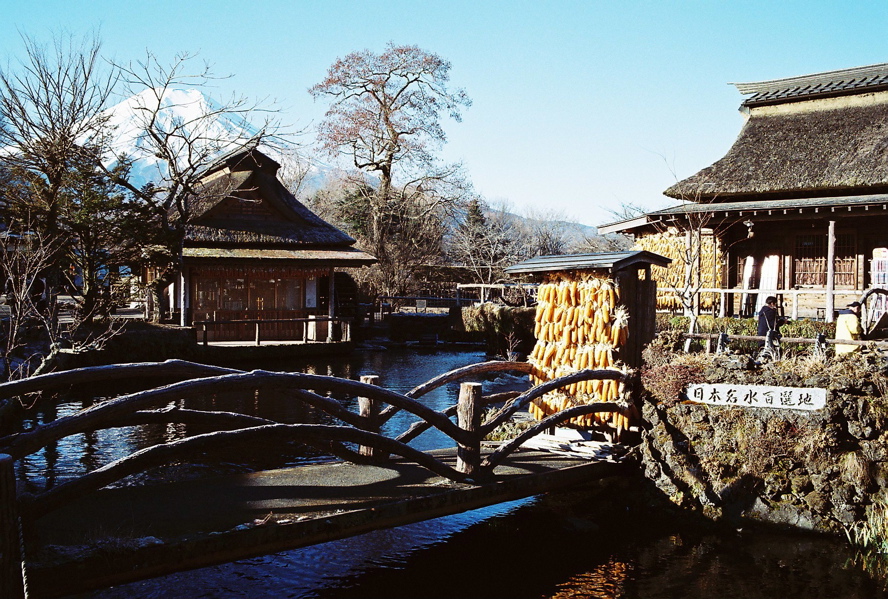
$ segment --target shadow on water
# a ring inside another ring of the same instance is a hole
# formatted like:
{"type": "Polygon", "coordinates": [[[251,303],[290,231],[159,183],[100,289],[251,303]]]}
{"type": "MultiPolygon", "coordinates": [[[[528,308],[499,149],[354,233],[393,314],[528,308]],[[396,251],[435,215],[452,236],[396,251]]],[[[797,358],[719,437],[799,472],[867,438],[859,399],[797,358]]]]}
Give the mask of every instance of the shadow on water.
{"type": "Polygon", "coordinates": [[[152,598],[262,598],[283,597],[328,599],[481,597],[490,598],[578,598],[638,599],[679,597],[691,599],[726,598],[875,598],[888,596],[883,585],[854,563],[855,552],[839,539],[766,530],[716,532],[685,521],[650,520],[636,504],[620,500],[641,494],[638,481],[604,481],[580,490],[546,495],[316,546],[132,584],[87,595],[95,599],[152,598]]]}

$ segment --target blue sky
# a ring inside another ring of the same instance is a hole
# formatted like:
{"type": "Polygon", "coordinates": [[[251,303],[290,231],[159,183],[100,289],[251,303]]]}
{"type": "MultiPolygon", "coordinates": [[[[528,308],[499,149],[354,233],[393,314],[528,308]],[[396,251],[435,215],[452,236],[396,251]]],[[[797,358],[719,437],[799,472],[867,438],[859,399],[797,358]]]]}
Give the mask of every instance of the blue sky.
{"type": "Polygon", "coordinates": [[[251,97],[275,99],[285,122],[307,128],[322,118],[325,107],[306,93],[337,57],[365,47],[380,52],[387,42],[414,44],[451,60],[453,85],[465,88],[474,102],[461,123],[447,122],[448,143],[440,154],[447,161],[463,161],[477,190],[490,200],[507,200],[518,210],[557,213],[592,226],[614,220],[610,212],[629,202],[653,209],[668,204],[661,192],[679,178],[688,176],[723,156],[743,123],[737,109],[743,97],[728,82],[759,81],[888,61],[888,2],[760,1],[731,2],[677,1],[437,1],[255,0],[251,2],[210,1],[0,0],[0,61],[5,65],[21,53],[20,32],[48,41],[54,31],[100,32],[106,54],[120,61],[141,58],[147,49],[168,60],[178,51],[198,52],[221,73],[234,75],[209,93],[224,97],[235,91],[251,97]]]}

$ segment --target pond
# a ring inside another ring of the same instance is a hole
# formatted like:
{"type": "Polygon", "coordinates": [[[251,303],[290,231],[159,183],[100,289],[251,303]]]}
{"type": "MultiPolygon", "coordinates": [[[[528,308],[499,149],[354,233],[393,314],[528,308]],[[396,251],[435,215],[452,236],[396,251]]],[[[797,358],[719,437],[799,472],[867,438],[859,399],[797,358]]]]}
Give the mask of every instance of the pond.
{"type": "MultiPolygon", "coordinates": [[[[616,494],[611,502],[596,501],[597,491],[581,490],[527,499],[306,548],[162,577],[82,595],[97,599],[148,598],[203,598],[506,597],[706,598],[711,597],[837,597],[864,598],[888,596],[881,560],[863,559],[841,539],[766,530],[730,530],[722,533],[702,532],[666,520],[654,522],[616,494]]],[[[55,483],[144,446],[194,433],[177,426],[132,427],[73,437],[21,464],[19,475],[36,489],[55,483]]],[[[346,358],[277,364],[273,367],[356,378],[364,374],[380,374],[380,385],[403,392],[445,371],[486,359],[480,352],[385,352],[358,352],[346,358]]],[[[199,466],[181,464],[150,475],[148,479],[182,477],[268,465],[296,464],[321,458],[293,447],[266,464],[231,456],[199,466]]],[[[201,400],[215,405],[290,420],[306,417],[305,412],[274,397],[214,397],[201,400]]],[[[455,402],[459,385],[452,383],[426,396],[427,405],[440,409],[455,402]]],[[[500,376],[483,381],[485,394],[523,386],[524,378],[500,376]]],[[[79,397],[35,418],[40,421],[78,410],[91,400],[79,397]]],[[[430,432],[413,443],[422,450],[450,445],[448,437],[430,432]]],[[[408,427],[413,417],[404,415],[389,422],[389,434],[408,427]]]]}

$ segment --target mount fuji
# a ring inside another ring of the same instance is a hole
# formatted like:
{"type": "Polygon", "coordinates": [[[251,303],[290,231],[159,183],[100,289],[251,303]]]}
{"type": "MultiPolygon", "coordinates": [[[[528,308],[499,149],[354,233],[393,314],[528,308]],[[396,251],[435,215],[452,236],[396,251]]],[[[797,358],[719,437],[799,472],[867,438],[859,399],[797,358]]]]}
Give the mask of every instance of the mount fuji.
{"type": "MultiPolygon", "coordinates": [[[[180,142],[171,142],[174,153],[182,158],[178,167],[187,166],[188,152],[184,139],[198,140],[192,149],[207,158],[201,161],[207,167],[218,158],[260,136],[259,129],[236,114],[226,113],[219,104],[196,89],[175,89],[159,90],[147,89],[103,111],[110,131],[108,145],[114,156],[128,156],[133,162],[129,179],[137,188],[149,183],[160,184],[166,177],[170,165],[153,148],[143,125],[145,119],[154,113],[160,129],[167,132],[177,131],[180,142]]],[[[281,172],[305,172],[303,188],[309,190],[319,189],[335,171],[334,167],[306,158],[295,144],[277,141],[274,145],[260,144],[258,149],[281,164],[281,172]]]]}

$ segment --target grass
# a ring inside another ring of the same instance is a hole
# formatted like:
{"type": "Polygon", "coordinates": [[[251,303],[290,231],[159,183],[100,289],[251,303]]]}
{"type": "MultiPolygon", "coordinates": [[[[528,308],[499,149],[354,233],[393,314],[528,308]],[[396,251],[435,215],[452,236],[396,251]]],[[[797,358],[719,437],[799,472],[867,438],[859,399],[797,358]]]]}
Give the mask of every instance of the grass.
{"type": "Polygon", "coordinates": [[[888,506],[884,497],[880,495],[876,497],[866,513],[866,519],[851,526],[846,527],[845,532],[850,543],[860,548],[882,554],[888,553],[888,506]]]}

